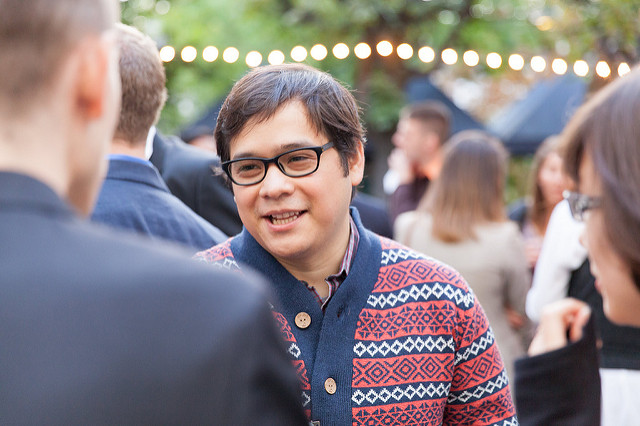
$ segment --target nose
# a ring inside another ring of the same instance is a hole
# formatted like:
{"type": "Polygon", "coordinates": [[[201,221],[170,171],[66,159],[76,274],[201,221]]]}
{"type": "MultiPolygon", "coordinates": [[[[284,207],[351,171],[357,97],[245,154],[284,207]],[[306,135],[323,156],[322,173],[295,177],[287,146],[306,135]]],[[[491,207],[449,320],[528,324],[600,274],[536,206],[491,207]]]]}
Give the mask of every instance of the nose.
{"type": "Polygon", "coordinates": [[[260,186],[259,195],[266,198],[278,198],[284,195],[288,195],[292,193],[294,189],[292,178],[285,175],[278,167],[276,163],[272,163],[267,166],[267,171],[265,177],[262,182],[259,183],[260,186]]]}

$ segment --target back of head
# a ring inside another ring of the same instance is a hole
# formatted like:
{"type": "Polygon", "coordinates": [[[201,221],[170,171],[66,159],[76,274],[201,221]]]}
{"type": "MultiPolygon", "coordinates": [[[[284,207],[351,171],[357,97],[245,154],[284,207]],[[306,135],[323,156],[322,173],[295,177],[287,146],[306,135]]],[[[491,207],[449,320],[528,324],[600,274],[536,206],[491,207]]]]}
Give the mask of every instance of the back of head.
{"type": "Polygon", "coordinates": [[[433,235],[446,242],[456,242],[475,237],[473,227],[482,223],[504,221],[505,217],[503,197],[507,158],[506,151],[500,142],[482,131],[470,130],[457,133],[445,146],[443,167],[440,176],[433,183],[419,209],[431,211],[433,218],[433,235]]]}
{"type": "Polygon", "coordinates": [[[593,163],[595,171],[602,184],[602,206],[606,231],[614,248],[627,264],[631,266],[636,285],[640,288],[640,122],[640,68],[636,67],[629,74],[614,81],[594,95],[587,103],[576,112],[562,134],[562,145],[565,155],[565,167],[569,175],[579,184],[579,170],[583,159],[587,154],[593,163]]]}
{"type": "Polygon", "coordinates": [[[0,0],[0,56],[0,116],[6,118],[19,117],[35,105],[46,95],[60,74],[67,53],[87,36],[100,34],[111,27],[117,18],[118,2],[111,0],[0,0]]]}
{"type": "Polygon", "coordinates": [[[410,104],[402,110],[400,115],[402,119],[410,119],[419,121],[433,132],[439,136],[441,145],[449,138],[450,133],[451,111],[446,105],[441,102],[432,100],[410,104]]]}
{"type": "Polygon", "coordinates": [[[116,24],[116,37],[120,55],[119,64],[122,92],[122,100],[119,120],[114,136],[135,145],[144,145],[149,130],[157,121],[167,97],[165,84],[166,80],[165,71],[156,46],[152,39],[133,27],[121,24],[116,24]]]}
{"type": "Polygon", "coordinates": [[[358,104],[352,94],[329,74],[303,64],[287,64],[260,67],[251,71],[235,84],[221,108],[218,118],[214,136],[216,141],[218,154],[223,162],[229,160],[231,143],[243,130],[249,121],[260,122],[268,120],[287,102],[298,101],[305,105],[310,122],[320,134],[325,134],[334,144],[340,155],[345,173],[348,169],[347,159],[357,153],[357,147],[360,142],[364,143],[364,131],[360,121],[358,104]]]}

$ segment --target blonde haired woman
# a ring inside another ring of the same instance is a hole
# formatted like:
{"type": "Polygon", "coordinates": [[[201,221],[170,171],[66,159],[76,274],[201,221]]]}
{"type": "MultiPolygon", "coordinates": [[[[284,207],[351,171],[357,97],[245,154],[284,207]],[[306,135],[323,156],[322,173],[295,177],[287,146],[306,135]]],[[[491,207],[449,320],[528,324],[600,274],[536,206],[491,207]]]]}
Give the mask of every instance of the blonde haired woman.
{"type": "Polygon", "coordinates": [[[417,250],[451,265],[460,272],[468,282],[484,309],[491,325],[508,373],[512,378],[513,360],[525,353],[526,345],[519,330],[525,323],[524,309],[526,294],[530,284],[530,274],[524,252],[522,238],[517,225],[506,218],[503,197],[507,158],[506,152],[499,142],[485,133],[477,131],[465,131],[457,134],[446,144],[442,172],[416,211],[404,213],[398,217],[394,229],[394,235],[397,240],[417,250]]]}

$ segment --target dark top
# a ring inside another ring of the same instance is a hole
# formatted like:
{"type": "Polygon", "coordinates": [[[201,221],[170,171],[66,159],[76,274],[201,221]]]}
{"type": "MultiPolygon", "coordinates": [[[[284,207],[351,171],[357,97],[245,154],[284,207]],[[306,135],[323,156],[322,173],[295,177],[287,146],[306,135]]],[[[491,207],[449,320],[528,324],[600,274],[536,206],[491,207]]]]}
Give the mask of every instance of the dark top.
{"type": "Polygon", "coordinates": [[[360,215],[360,217],[365,227],[377,234],[389,238],[393,238],[393,232],[386,206],[384,201],[368,194],[357,192],[351,203],[352,206],[356,207],[360,215]]]}
{"type": "Polygon", "coordinates": [[[119,228],[130,230],[153,237],[173,241],[192,248],[193,252],[205,249],[225,240],[227,236],[221,231],[199,216],[174,195],[169,190],[156,169],[151,163],[129,157],[110,158],[108,174],[103,184],[91,220],[119,228]]]}
{"type": "Polygon", "coordinates": [[[585,328],[583,338],[560,349],[532,357],[518,359],[515,363],[515,396],[517,413],[521,426],[538,426],[542,425],[587,426],[600,424],[600,397],[601,393],[595,332],[592,318],[585,328]]]}
{"type": "Polygon", "coordinates": [[[242,231],[242,225],[232,193],[223,176],[216,171],[220,168],[220,158],[214,154],[188,145],[176,137],[169,137],[156,133],[153,144],[153,153],[150,160],[159,171],[170,190],[174,194],[195,212],[227,235],[232,236],[242,231]]]}
{"type": "Polygon", "coordinates": [[[207,267],[185,258],[183,253],[156,243],[151,246],[148,239],[98,227],[76,217],[70,208],[45,184],[24,175],[0,172],[0,351],[0,424],[68,425],[133,424],[305,425],[297,383],[267,305],[264,283],[253,276],[244,278],[207,267]]]}
{"type": "Polygon", "coordinates": [[[415,179],[412,183],[399,185],[389,199],[389,209],[391,221],[393,223],[398,215],[404,212],[416,210],[422,198],[425,194],[428,188],[430,181],[427,177],[420,177],[415,179]]]}
{"type": "Polygon", "coordinates": [[[616,325],[609,320],[604,313],[602,297],[595,287],[595,279],[590,271],[588,258],[571,276],[568,288],[568,296],[582,300],[589,304],[592,311],[597,336],[601,342],[600,349],[600,368],[618,368],[640,370],[640,328],[616,325]]]}

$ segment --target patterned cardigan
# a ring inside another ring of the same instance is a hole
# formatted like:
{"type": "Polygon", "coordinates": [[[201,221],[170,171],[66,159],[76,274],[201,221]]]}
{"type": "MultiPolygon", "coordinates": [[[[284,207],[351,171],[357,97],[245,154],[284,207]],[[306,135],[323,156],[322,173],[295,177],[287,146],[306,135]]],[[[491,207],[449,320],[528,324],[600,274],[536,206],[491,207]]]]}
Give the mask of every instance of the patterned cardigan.
{"type": "Polygon", "coordinates": [[[310,419],[322,425],[438,425],[442,424],[518,425],[503,363],[484,312],[463,278],[452,268],[363,228],[357,211],[352,209],[352,215],[361,236],[351,271],[328,304],[324,314],[311,292],[265,251],[245,229],[238,235],[206,251],[198,253],[196,257],[224,268],[239,270],[246,265],[265,274],[274,285],[273,310],[301,383],[304,406],[310,419]]]}

